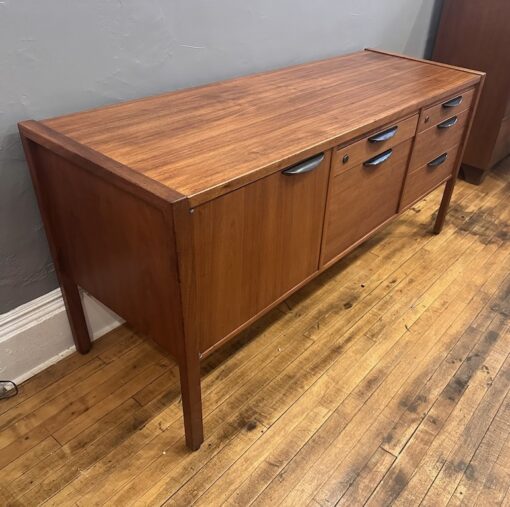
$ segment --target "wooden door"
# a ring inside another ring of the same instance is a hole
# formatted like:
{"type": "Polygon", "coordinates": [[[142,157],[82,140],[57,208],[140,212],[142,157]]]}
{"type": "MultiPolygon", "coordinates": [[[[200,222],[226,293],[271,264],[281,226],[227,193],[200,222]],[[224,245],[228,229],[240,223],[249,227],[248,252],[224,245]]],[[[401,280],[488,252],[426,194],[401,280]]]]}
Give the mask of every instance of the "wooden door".
{"type": "Polygon", "coordinates": [[[299,167],[310,168],[310,164],[297,166],[297,174],[290,175],[278,172],[197,207],[191,215],[194,248],[194,279],[193,296],[187,297],[190,321],[187,328],[198,338],[201,353],[205,352],[231,335],[251,319],[316,272],[318,266],[331,153],[327,151],[321,161],[315,158],[308,160],[316,167],[306,172],[300,172],[299,167]]]}

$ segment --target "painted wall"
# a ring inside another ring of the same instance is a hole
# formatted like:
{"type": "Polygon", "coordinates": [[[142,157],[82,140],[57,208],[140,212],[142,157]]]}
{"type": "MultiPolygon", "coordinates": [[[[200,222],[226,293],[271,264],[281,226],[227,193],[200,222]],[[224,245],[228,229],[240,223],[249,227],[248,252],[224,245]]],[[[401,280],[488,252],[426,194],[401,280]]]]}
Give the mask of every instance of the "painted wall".
{"type": "Polygon", "coordinates": [[[53,289],[57,285],[43,230],[18,137],[16,122],[30,118],[40,119],[109,103],[354,51],[366,47],[376,47],[417,56],[427,54],[435,29],[440,6],[438,0],[173,0],[87,0],[82,2],[63,0],[2,0],[0,7],[0,314],[53,289]]]}

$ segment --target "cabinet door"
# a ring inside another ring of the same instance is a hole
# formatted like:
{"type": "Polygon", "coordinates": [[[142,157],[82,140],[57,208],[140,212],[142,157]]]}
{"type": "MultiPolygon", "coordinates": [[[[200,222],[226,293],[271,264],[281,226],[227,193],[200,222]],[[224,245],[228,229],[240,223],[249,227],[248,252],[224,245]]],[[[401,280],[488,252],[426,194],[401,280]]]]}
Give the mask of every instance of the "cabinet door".
{"type": "Polygon", "coordinates": [[[291,168],[295,174],[276,173],[197,207],[191,215],[193,235],[194,285],[191,296],[187,296],[191,331],[198,338],[201,352],[206,351],[230,335],[247,322],[318,270],[318,265],[331,153],[326,151],[321,162],[317,158],[309,159],[310,163],[291,168]]]}
{"type": "Polygon", "coordinates": [[[332,165],[331,178],[326,215],[322,264],[326,264],[347,251],[363,239],[379,226],[396,214],[398,210],[399,200],[408,163],[412,140],[410,139],[395,147],[385,151],[362,163],[343,166],[335,157],[332,165]]]}

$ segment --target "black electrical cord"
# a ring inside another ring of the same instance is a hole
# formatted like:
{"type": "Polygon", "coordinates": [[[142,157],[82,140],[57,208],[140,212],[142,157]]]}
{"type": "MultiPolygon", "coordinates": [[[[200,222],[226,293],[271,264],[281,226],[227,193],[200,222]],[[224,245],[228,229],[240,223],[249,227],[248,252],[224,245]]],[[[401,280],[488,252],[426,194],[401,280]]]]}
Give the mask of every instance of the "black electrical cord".
{"type": "Polygon", "coordinates": [[[17,395],[18,393],[18,387],[13,381],[5,380],[0,380],[0,399],[4,399],[12,397],[17,395]]]}

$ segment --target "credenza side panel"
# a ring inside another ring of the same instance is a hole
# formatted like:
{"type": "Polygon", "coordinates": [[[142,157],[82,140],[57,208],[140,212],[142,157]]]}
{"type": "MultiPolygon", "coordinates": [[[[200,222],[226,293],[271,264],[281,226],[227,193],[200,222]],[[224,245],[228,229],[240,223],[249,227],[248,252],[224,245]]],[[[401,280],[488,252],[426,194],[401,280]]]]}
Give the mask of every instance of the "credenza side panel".
{"type": "Polygon", "coordinates": [[[178,356],[182,337],[182,321],[173,226],[171,214],[121,189],[39,145],[30,142],[41,201],[52,235],[60,269],[76,283],[123,318],[136,329],[148,335],[174,356],[178,356]]]}
{"type": "Polygon", "coordinates": [[[318,271],[321,238],[331,154],[328,150],[321,165],[311,172],[289,176],[278,172],[197,207],[188,215],[193,237],[193,274],[183,282],[184,302],[189,316],[186,328],[198,341],[201,353],[206,352],[232,334],[252,318],[318,271]]]}

